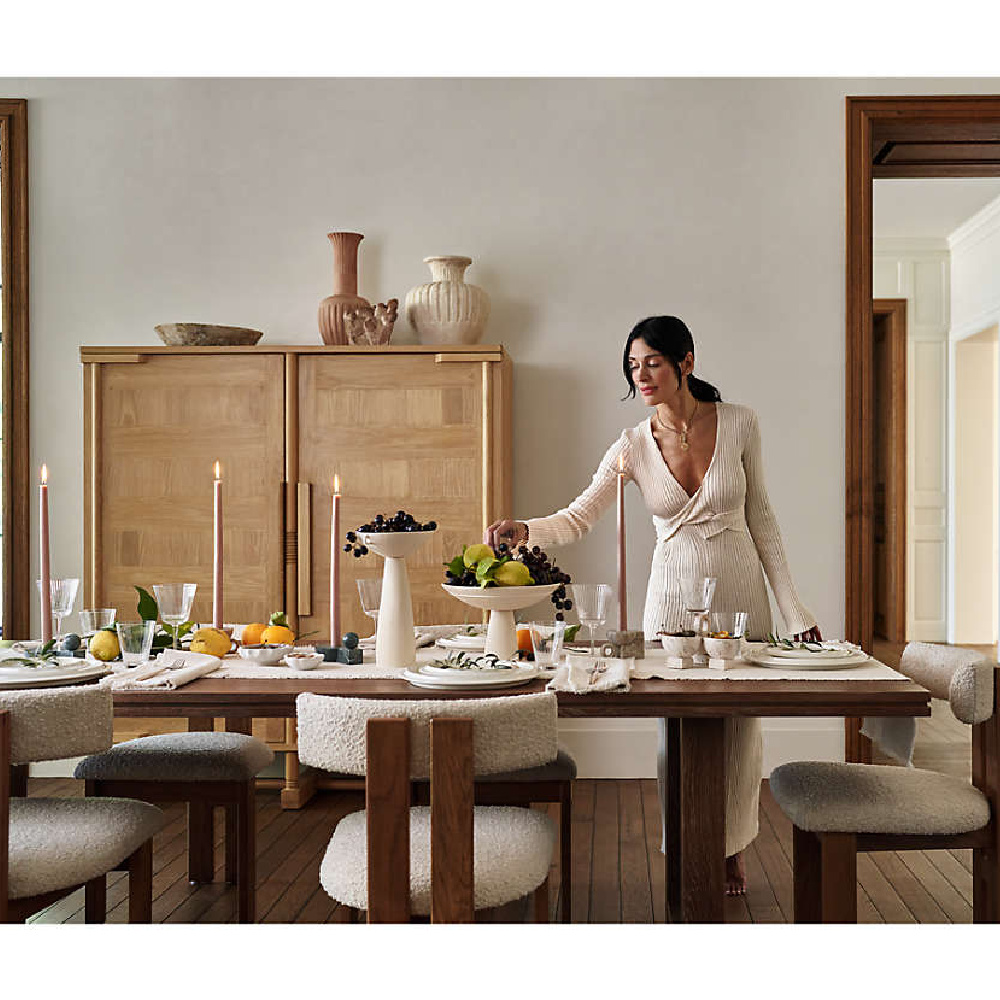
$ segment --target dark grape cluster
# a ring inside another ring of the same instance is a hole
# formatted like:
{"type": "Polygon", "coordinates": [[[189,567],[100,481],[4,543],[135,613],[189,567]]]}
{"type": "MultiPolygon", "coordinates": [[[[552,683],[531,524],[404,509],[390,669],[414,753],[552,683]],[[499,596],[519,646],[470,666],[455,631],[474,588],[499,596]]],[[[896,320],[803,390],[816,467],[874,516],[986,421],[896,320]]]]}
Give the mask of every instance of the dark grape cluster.
{"type": "Polygon", "coordinates": [[[516,558],[527,566],[536,585],[560,584],[550,595],[557,611],[556,620],[564,620],[563,612],[572,609],[572,601],[567,598],[566,584],[571,582],[570,575],[562,571],[537,545],[530,548],[522,544],[518,548],[516,558]]]}
{"type": "Polygon", "coordinates": [[[403,510],[399,510],[395,515],[388,517],[380,513],[369,523],[363,524],[355,531],[347,531],[344,552],[352,552],[356,558],[369,554],[369,548],[358,539],[358,533],[404,532],[435,531],[437,527],[436,522],[432,520],[425,523],[420,523],[410,514],[403,510]]]}

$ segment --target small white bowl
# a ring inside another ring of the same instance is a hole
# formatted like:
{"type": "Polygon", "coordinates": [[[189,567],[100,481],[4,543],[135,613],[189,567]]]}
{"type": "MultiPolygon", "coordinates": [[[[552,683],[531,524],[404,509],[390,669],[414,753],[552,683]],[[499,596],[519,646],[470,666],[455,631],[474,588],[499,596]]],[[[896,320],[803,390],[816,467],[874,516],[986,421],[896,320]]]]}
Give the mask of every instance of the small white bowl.
{"type": "Polygon", "coordinates": [[[318,652],[306,653],[290,652],[284,656],[283,661],[286,665],[295,670],[312,670],[324,663],[324,655],[318,652]]]}
{"type": "Polygon", "coordinates": [[[658,637],[664,650],[668,655],[687,658],[694,656],[702,651],[702,636],[672,636],[660,633],[658,637]]]}
{"type": "Polygon", "coordinates": [[[735,660],[740,653],[741,643],[740,638],[713,638],[706,635],[703,640],[705,653],[712,659],[735,660]]]}
{"type": "Polygon", "coordinates": [[[258,665],[275,665],[281,662],[284,656],[294,648],[288,644],[278,645],[239,646],[238,653],[240,657],[258,665]]]}

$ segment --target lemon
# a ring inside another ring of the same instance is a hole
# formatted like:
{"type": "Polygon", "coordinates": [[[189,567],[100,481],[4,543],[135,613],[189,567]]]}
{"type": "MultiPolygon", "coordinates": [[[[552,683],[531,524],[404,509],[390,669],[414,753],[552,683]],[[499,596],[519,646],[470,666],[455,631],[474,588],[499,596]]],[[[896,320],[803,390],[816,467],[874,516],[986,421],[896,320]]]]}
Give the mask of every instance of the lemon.
{"type": "Polygon", "coordinates": [[[252,623],[247,625],[243,628],[240,641],[244,645],[259,645],[262,641],[262,634],[268,626],[262,623],[252,623]]]}
{"type": "Polygon", "coordinates": [[[533,583],[527,566],[523,563],[516,561],[509,561],[498,566],[495,571],[493,579],[499,586],[525,586],[533,583]]]}
{"type": "Polygon", "coordinates": [[[475,566],[484,559],[494,557],[495,554],[490,546],[482,543],[478,543],[466,548],[463,554],[463,560],[464,564],[467,568],[471,568],[475,566]]]}
{"type": "Polygon", "coordinates": [[[95,633],[89,643],[89,652],[94,658],[104,662],[112,661],[120,655],[120,648],[117,635],[114,631],[100,630],[95,633]]]}
{"type": "Polygon", "coordinates": [[[284,625],[272,625],[264,629],[261,638],[261,642],[265,644],[294,644],[295,638],[294,632],[288,627],[284,625]]]}
{"type": "Polygon", "coordinates": [[[223,657],[229,653],[231,644],[230,639],[225,632],[215,628],[205,627],[197,630],[192,639],[190,647],[191,652],[202,653],[218,657],[223,657]]]}

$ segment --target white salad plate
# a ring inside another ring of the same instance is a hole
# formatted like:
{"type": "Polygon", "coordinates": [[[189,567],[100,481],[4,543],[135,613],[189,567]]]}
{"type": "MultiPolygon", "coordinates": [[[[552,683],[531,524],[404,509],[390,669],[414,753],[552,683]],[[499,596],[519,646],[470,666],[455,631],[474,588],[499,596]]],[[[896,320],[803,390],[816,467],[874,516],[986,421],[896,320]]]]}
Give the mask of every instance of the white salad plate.
{"type": "Polygon", "coordinates": [[[442,648],[455,650],[474,651],[482,651],[485,649],[486,639],[485,635],[458,635],[453,637],[440,638],[436,640],[436,645],[442,648]]]}
{"type": "Polygon", "coordinates": [[[872,662],[870,656],[859,650],[835,658],[822,656],[801,652],[799,658],[770,656],[770,652],[744,652],[743,657],[746,661],[765,667],[794,670],[830,670],[847,669],[865,665],[872,662]]]}
{"type": "Polygon", "coordinates": [[[820,644],[822,648],[801,649],[797,646],[793,649],[779,647],[765,646],[761,651],[772,657],[795,659],[811,658],[816,659],[837,659],[859,652],[858,647],[847,644],[827,642],[820,644]]]}
{"type": "Polygon", "coordinates": [[[58,659],[53,666],[31,667],[0,661],[0,689],[11,690],[72,685],[97,678],[111,672],[106,663],[67,657],[58,659]]]}
{"type": "Polygon", "coordinates": [[[428,672],[429,664],[413,670],[405,670],[402,677],[414,686],[442,690],[450,689],[455,690],[492,689],[517,686],[528,683],[540,674],[535,666],[513,665],[509,668],[481,670],[440,669],[440,672],[428,672]]]}

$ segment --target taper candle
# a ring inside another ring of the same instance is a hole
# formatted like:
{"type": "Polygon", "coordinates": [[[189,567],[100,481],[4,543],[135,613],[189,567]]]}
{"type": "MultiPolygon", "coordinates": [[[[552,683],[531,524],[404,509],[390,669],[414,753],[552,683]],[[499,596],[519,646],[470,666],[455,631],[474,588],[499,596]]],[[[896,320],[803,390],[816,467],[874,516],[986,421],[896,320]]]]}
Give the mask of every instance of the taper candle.
{"type": "Polygon", "coordinates": [[[223,625],[223,523],[222,500],[222,485],[220,463],[216,461],[214,467],[214,493],[213,514],[214,536],[213,563],[213,626],[220,629],[223,625]]]}
{"type": "Polygon", "coordinates": [[[620,452],[618,462],[617,485],[617,532],[618,566],[619,631],[627,631],[627,597],[625,512],[624,499],[625,477],[623,461],[623,455],[620,452]]]}
{"type": "Polygon", "coordinates": [[[39,492],[40,562],[40,583],[41,637],[44,643],[52,639],[52,618],[50,576],[49,523],[47,467],[44,463],[41,468],[39,492]]]}
{"type": "Polygon", "coordinates": [[[333,478],[330,548],[330,607],[329,611],[330,623],[330,646],[334,647],[339,646],[341,641],[340,624],[340,521],[340,507],[341,499],[339,475],[335,474],[333,478]]]}

